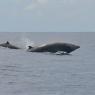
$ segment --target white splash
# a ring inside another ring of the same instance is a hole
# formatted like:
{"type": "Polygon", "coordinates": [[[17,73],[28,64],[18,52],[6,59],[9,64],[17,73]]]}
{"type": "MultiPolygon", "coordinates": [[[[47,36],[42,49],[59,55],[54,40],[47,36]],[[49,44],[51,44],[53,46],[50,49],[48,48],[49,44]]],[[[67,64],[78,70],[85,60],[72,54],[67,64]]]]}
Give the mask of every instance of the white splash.
{"type": "Polygon", "coordinates": [[[23,38],[22,41],[26,49],[29,47],[27,46],[34,46],[34,42],[32,41],[28,38],[23,38]]]}

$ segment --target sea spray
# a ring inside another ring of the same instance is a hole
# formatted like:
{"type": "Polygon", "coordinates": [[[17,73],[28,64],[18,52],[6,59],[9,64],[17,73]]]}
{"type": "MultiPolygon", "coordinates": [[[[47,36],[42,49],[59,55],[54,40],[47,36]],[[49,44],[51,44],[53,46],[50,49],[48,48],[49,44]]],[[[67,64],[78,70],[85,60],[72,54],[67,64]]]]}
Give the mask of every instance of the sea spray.
{"type": "Polygon", "coordinates": [[[34,42],[32,41],[28,38],[24,37],[23,39],[22,37],[22,42],[26,50],[28,47],[29,46],[34,46],[34,42]]]}

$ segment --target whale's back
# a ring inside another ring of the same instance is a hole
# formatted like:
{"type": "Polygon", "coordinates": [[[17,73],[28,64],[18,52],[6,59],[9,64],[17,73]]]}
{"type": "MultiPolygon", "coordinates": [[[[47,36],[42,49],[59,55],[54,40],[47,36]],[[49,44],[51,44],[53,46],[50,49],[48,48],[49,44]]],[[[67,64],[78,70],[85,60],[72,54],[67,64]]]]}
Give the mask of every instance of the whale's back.
{"type": "Polygon", "coordinates": [[[54,44],[49,44],[35,48],[34,48],[30,51],[35,52],[50,52],[54,53],[58,51],[61,51],[69,53],[77,49],[78,47],[79,49],[79,46],[71,44],[65,43],[52,43],[54,44]]]}

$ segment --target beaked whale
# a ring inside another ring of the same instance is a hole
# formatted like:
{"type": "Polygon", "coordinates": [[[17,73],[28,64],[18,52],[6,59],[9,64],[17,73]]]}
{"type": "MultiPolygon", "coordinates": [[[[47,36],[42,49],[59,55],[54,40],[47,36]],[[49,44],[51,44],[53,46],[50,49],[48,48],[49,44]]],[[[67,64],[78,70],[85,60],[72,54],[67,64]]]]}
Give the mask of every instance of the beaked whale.
{"type": "Polygon", "coordinates": [[[0,46],[12,49],[20,49],[20,48],[9,43],[11,42],[8,41],[5,43],[0,44],[0,46]]]}
{"type": "Polygon", "coordinates": [[[80,48],[80,46],[68,43],[64,43],[56,42],[58,43],[45,44],[47,45],[36,47],[28,46],[28,51],[31,52],[46,52],[55,53],[59,51],[62,51],[62,54],[67,53],[68,54],[79,48],[80,48]]]}

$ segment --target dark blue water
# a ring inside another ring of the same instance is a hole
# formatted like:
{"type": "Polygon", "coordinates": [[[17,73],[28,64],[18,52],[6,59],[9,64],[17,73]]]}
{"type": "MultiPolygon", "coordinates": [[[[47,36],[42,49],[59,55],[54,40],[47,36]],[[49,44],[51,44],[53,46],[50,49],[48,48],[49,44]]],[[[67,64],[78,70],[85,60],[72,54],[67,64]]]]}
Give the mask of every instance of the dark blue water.
{"type": "Polygon", "coordinates": [[[4,48],[0,48],[0,91],[1,95],[95,95],[95,57],[94,59],[95,51],[95,33],[46,33],[10,33],[6,32],[8,33],[0,33],[0,43],[5,42],[9,40],[12,44],[17,45],[23,48],[22,50],[13,50],[4,48]],[[51,54],[43,53],[35,53],[27,52],[25,48],[28,44],[39,45],[52,42],[60,42],[58,41],[72,43],[80,45],[81,48],[73,52],[72,53],[71,55],[67,55],[61,56],[51,54]]]}

